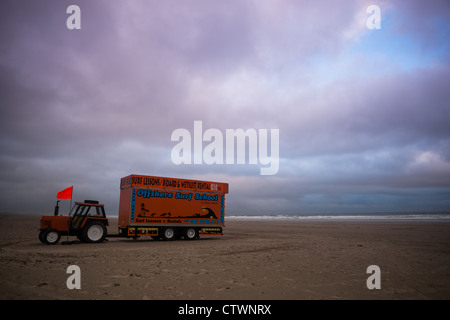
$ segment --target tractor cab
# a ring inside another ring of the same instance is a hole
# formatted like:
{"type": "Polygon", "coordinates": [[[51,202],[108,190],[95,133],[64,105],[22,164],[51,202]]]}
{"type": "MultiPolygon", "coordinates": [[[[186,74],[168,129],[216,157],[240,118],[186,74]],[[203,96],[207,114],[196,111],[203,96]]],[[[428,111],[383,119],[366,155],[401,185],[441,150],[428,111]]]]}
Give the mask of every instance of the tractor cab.
{"type": "Polygon", "coordinates": [[[58,216],[58,205],[56,206],[54,215],[43,215],[41,218],[41,226],[39,236],[40,241],[47,244],[56,244],[62,235],[78,236],[76,237],[83,242],[101,242],[105,239],[107,232],[108,220],[105,213],[104,206],[97,201],[91,200],[86,200],[83,202],[76,202],[68,216],[58,216]]]}
{"type": "Polygon", "coordinates": [[[105,221],[106,225],[108,225],[104,208],[104,205],[99,203],[98,201],[90,200],[86,200],[83,202],[76,202],[74,206],[69,214],[69,227],[72,231],[79,230],[86,224],[86,221],[99,219],[105,221]]]}

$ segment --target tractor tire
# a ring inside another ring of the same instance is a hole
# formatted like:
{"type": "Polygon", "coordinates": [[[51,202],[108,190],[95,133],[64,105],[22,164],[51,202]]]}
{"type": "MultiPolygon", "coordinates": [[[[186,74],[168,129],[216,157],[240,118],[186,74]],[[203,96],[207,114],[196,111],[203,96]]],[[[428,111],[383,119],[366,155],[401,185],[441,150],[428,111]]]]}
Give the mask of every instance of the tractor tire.
{"type": "Polygon", "coordinates": [[[103,241],[105,239],[107,232],[105,225],[102,222],[94,221],[86,225],[81,231],[80,239],[84,242],[91,243],[99,243],[103,241]]]}
{"type": "Polygon", "coordinates": [[[45,235],[46,230],[41,230],[39,233],[39,240],[43,243],[45,244],[44,237],[44,233],[45,235]]]}
{"type": "Polygon", "coordinates": [[[176,235],[175,229],[170,227],[162,230],[162,232],[161,236],[163,240],[170,241],[175,239],[176,235]]]}
{"type": "Polygon", "coordinates": [[[59,242],[61,235],[59,231],[55,230],[42,230],[40,233],[39,238],[42,242],[49,245],[53,245],[59,242]]]}

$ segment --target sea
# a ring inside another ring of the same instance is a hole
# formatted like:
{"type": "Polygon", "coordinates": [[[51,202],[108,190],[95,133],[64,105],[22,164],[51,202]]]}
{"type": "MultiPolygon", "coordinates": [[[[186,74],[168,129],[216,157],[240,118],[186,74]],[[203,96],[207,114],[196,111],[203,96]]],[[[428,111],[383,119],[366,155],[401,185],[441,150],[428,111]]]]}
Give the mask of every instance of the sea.
{"type": "Polygon", "coordinates": [[[436,222],[440,221],[445,222],[450,222],[450,212],[424,213],[410,212],[412,213],[362,213],[340,214],[304,214],[294,215],[296,214],[288,215],[233,215],[225,217],[229,220],[267,220],[276,221],[274,220],[283,221],[425,221],[436,222]]]}

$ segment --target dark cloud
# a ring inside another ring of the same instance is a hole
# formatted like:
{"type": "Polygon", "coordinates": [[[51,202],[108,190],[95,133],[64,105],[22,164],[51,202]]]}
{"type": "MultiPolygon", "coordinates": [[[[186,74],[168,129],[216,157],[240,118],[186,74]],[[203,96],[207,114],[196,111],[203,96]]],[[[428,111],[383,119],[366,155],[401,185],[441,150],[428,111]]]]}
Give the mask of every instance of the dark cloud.
{"type": "Polygon", "coordinates": [[[440,210],[447,206],[450,171],[449,92],[449,48],[445,41],[448,36],[449,4],[444,0],[425,5],[421,1],[379,2],[383,18],[381,30],[369,31],[365,26],[367,1],[350,1],[343,3],[307,1],[123,1],[113,4],[109,1],[77,1],[82,13],[82,30],[68,30],[66,8],[72,1],[43,1],[3,1],[0,5],[0,113],[0,211],[41,212],[52,206],[56,192],[69,185],[74,185],[76,199],[97,197],[108,205],[113,214],[117,212],[119,178],[132,173],[228,181],[232,190],[227,207],[230,213],[303,213],[312,212],[440,210]],[[179,127],[193,131],[193,120],[202,120],[204,129],[217,128],[223,132],[228,128],[280,129],[280,170],[276,176],[260,176],[260,165],[174,165],[171,161],[171,132],[179,127]],[[29,191],[25,201],[22,195],[24,189],[29,191]]]}

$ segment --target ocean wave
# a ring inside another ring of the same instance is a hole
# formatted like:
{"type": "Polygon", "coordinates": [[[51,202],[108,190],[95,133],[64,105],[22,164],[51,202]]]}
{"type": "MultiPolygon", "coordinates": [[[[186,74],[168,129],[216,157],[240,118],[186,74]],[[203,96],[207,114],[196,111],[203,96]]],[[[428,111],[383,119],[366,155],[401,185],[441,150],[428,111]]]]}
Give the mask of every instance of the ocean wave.
{"type": "Polygon", "coordinates": [[[379,214],[335,214],[319,215],[321,214],[313,215],[237,215],[227,216],[227,219],[236,220],[308,220],[336,220],[340,221],[361,220],[393,221],[397,220],[406,221],[450,221],[450,213],[418,213],[396,214],[391,214],[381,213],[379,214]]]}

